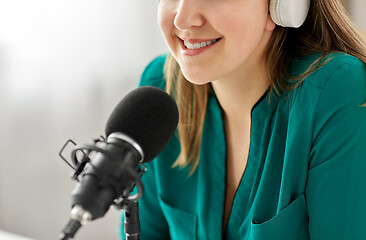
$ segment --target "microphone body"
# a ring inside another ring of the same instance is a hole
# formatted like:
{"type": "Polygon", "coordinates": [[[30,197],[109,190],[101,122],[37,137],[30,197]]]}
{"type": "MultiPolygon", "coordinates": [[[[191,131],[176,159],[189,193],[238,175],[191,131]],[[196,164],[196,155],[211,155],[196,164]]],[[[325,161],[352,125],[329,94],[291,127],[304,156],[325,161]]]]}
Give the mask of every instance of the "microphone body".
{"type": "Polygon", "coordinates": [[[132,176],[135,171],[137,174],[142,157],[140,150],[132,140],[120,133],[112,133],[107,139],[106,143],[89,163],[83,172],[81,181],[77,185],[72,192],[71,201],[72,211],[71,209],[70,220],[62,232],[59,240],[65,240],[73,238],[78,229],[89,221],[103,217],[108,210],[110,206],[114,204],[116,199],[120,196],[127,196],[134,189],[136,176],[132,176]]]}
{"type": "Polygon", "coordinates": [[[72,206],[81,206],[86,212],[91,214],[86,220],[92,220],[103,217],[118,196],[123,195],[124,190],[126,195],[131,191],[134,186],[134,178],[125,169],[131,169],[137,172],[141,158],[140,153],[133,146],[133,144],[111,135],[112,136],[108,137],[106,146],[103,147],[104,153],[98,152],[90,162],[82,176],[82,180],[73,191],[71,203],[72,206]]]}
{"type": "MultiPolygon", "coordinates": [[[[108,137],[102,147],[85,145],[77,146],[72,155],[77,168],[75,172],[76,178],[80,173],[82,178],[72,192],[71,204],[72,208],[70,220],[62,232],[59,239],[64,240],[72,238],[81,225],[87,222],[104,216],[111,205],[122,206],[127,206],[126,213],[136,214],[138,219],[138,209],[131,207],[136,205],[126,204],[132,202],[137,203],[143,192],[143,187],[140,177],[144,170],[140,168],[141,164],[152,160],[162,151],[173,135],[177,126],[179,117],[178,110],[174,100],[165,92],[155,87],[139,87],[126,95],[116,107],[108,120],[105,132],[108,137]],[[79,149],[85,154],[83,160],[79,163],[76,154],[79,149]],[[129,196],[136,185],[139,193],[129,196]],[[90,150],[96,152],[95,156],[89,159],[90,150]],[[88,150],[87,154],[83,150],[88,150]]],[[[126,233],[134,237],[134,231],[138,229],[137,225],[138,221],[132,216],[126,233]]]]}

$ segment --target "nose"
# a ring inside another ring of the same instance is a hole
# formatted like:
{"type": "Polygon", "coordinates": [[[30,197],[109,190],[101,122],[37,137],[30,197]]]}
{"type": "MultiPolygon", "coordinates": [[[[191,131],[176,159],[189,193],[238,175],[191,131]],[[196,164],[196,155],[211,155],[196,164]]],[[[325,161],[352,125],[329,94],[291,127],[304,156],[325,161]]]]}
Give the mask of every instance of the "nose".
{"type": "Polygon", "coordinates": [[[181,30],[189,30],[202,26],[204,23],[204,18],[201,11],[201,5],[199,2],[202,0],[181,0],[175,16],[174,22],[174,26],[178,29],[181,30]]]}

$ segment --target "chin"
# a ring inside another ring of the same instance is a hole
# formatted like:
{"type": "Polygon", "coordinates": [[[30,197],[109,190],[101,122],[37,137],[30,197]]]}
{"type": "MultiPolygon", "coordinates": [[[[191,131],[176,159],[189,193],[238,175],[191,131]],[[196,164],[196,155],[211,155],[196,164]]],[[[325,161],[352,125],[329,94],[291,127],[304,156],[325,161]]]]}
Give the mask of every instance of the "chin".
{"type": "Polygon", "coordinates": [[[203,85],[211,82],[215,80],[215,78],[212,73],[213,72],[208,71],[204,71],[207,69],[197,69],[196,71],[192,71],[195,69],[187,69],[181,68],[182,73],[186,80],[193,84],[198,85],[203,85]]]}
{"type": "Polygon", "coordinates": [[[207,77],[207,75],[201,73],[199,74],[187,74],[183,72],[182,71],[183,75],[187,81],[195,85],[203,85],[212,82],[212,80],[211,79],[207,77]]]}

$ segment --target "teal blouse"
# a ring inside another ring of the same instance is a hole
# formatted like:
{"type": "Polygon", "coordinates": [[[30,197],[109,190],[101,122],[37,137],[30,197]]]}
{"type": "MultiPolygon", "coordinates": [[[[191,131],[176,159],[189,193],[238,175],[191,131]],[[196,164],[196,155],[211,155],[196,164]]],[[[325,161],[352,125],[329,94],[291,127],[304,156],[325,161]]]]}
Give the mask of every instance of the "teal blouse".
{"type": "MultiPolygon", "coordinates": [[[[337,53],[330,55],[326,64],[308,77],[294,90],[269,99],[269,94],[264,95],[257,103],[252,111],[250,150],[247,165],[234,198],[226,232],[222,230],[225,201],[226,147],[222,111],[214,94],[209,97],[202,139],[200,163],[193,175],[189,176],[190,168],[171,168],[180,152],[179,139],[175,135],[157,158],[148,164],[148,172],[142,177],[145,187],[145,192],[140,202],[141,239],[173,239],[201,239],[290,240],[325,240],[366,239],[366,107],[362,106],[366,101],[366,66],[361,60],[349,55],[337,53]]],[[[143,73],[140,85],[148,85],[164,88],[165,84],[163,69],[166,56],[160,56],[150,63],[143,73]]],[[[302,73],[318,56],[314,55],[292,61],[290,67],[292,74],[302,73]]]]}

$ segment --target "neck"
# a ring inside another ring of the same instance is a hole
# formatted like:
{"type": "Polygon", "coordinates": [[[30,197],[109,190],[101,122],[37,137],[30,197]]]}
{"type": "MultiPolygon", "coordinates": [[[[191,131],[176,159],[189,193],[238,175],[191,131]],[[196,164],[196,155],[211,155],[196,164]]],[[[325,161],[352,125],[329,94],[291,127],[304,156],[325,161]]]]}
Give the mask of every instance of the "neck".
{"type": "Polygon", "coordinates": [[[266,65],[266,51],[270,38],[271,34],[266,34],[257,48],[247,59],[242,65],[232,72],[224,77],[211,82],[216,95],[225,115],[225,119],[234,123],[238,123],[243,120],[250,120],[251,116],[251,112],[254,106],[269,88],[271,82],[266,65]]]}
{"type": "Polygon", "coordinates": [[[214,81],[212,84],[219,102],[225,114],[225,119],[230,120],[246,120],[251,117],[251,112],[254,106],[267,90],[270,85],[270,80],[266,72],[264,60],[262,64],[249,64],[247,68],[242,70],[238,73],[233,74],[227,78],[214,81]]]}

